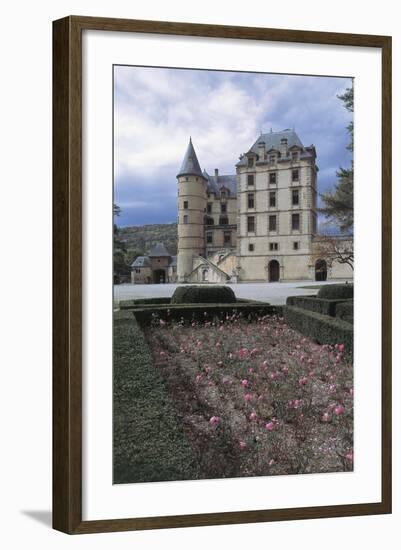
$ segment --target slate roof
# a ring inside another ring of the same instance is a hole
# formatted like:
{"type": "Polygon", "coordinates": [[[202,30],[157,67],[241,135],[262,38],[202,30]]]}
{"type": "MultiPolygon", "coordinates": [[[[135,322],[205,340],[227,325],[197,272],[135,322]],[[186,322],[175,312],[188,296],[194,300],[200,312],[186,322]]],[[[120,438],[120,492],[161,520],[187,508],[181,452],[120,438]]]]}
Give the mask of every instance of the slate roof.
{"type": "Polygon", "coordinates": [[[222,186],[228,189],[230,193],[229,196],[235,198],[237,194],[237,175],[218,175],[216,180],[216,176],[210,176],[204,169],[203,175],[206,179],[208,183],[208,187],[207,188],[208,192],[217,194],[215,196],[219,196],[222,186]]]}
{"type": "Polygon", "coordinates": [[[150,251],[148,254],[149,257],[170,257],[171,255],[168,251],[163,243],[157,243],[150,251]]]}
{"type": "MultiPolygon", "coordinates": [[[[294,146],[302,148],[301,157],[312,157],[311,148],[307,147],[305,149],[300,139],[294,130],[290,129],[286,129],[281,131],[261,134],[249,150],[248,153],[252,152],[258,155],[259,143],[264,142],[265,144],[265,151],[267,152],[271,149],[279,150],[280,148],[282,139],[287,139],[287,144],[288,150],[294,146]]],[[[245,154],[237,164],[237,166],[245,165],[247,161],[245,154]]]]}
{"type": "Polygon", "coordinates": [[[177,176],[189,175],[193,175],[197,176],[204,177],[201,170],[194,148],[192,142],[191,137],[179,172],[177,176]]]}
{"type": "Polygon", "coordinates": [[[138,256],[135,260],[131,265],[131,267],[150,267],[150,261],[148,256],[138,256]]]}

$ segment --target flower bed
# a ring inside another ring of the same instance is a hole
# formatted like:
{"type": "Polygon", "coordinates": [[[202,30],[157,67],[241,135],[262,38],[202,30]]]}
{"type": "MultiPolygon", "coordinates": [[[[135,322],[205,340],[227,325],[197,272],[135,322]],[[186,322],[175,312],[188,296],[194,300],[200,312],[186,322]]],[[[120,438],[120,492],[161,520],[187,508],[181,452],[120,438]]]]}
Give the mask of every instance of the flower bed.
{"type": "Polygon", "coordinates": [[[155,364],[163,378],[198,464],[198,478],[211,478],[344,471],[353,469],[353,379],[352,364],[342,341],[335,346],[318,345],[287,326],[281,316],[260,316],[250,322],[238,313],[227,314],[219,321],[205,316],[205,320],[192,322],[153,320],[152,325],[144,329],[155,364]]]}

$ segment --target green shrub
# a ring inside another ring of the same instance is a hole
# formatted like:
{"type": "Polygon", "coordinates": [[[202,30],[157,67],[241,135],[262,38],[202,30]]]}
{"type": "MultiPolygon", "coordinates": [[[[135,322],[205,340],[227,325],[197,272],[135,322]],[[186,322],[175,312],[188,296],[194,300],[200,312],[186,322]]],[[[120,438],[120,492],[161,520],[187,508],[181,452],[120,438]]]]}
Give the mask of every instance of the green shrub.
{"type": "Polygon", "coordinates": [[[284,316],[287,324],[307,337],[312,338],[320,344],[344,344],[346,352],[353,354],[353,326],[346,322],[340,319],[331,317],[296,307],[290,306],[284,307],[284,316]]]}
{"type": "Polygon", "coordinates": [[[342,302],[336,305],[336,317],[351,324],[353,324],[353,316],[354,314],[353,301],[345,301],[347,302],[342,302]]]}
{"type": "Polygon", "coordinates": [[[121,310],[127,309],[131,309],[135,307],[139,307],[143,305],[151,305],[156,304],[154,305],[165,304],[170,304],[171,300],[169,297],[155,297],[151,298],[135,299],[123,300],[119,301],[119,306],[121,310]]]}
{"type": "Polygon", "coordinates": [[[333,299],[344,300],[353,298],[353,284],[334,284],[330,285],[326,285],[322,286],[318,292],[317,297],[325,299],[333,299]]]}
{"type": "Polygon", "coordinates": [[[179,286],[175,291],[170,302],[173,304],[208,303],[236,303],[236,298],[234,292],[229,286],[194,286],[179,286]]]}
{"type": "Polygon", "coordinates": [[[273,306],[268,304],[238,303],[234,305],[226,304],[182,304],[167,306],[162,306],[150,308],[145,305],[143,308],[133,309],[133,314],[141,326],[148,326],[153,322],[179,320],[190,321],[203,321],[207,320],[220,319],[225,315],[232,315],[234,312],[239,313],[244,317],[249,317],[254,318],[259,316],[272,315],[282,315],[282,306],[273,306]]]}
{"type": "Polygon", "coordinates": [[[320,298],[316,296],[292,296],[287,298],[286,303],[287,305],[296,307],[320,313],[324,315],[328,315],[334,317],[336,314],[336,308],[339,303],[343,303],[343,299],[326,299],[320,298]]]}

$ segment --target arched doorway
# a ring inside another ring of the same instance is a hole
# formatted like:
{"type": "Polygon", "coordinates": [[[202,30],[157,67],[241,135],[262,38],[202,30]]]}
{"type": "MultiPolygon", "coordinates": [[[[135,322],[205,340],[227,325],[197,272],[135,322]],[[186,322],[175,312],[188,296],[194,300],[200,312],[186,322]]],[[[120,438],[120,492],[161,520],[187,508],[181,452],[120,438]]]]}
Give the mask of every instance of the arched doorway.
{"type": "Polygon", "coordinates": [[[166,281],[166,275],[165,270],[159,269],[160,270],[155,270],[153,273],[153,280],[154,284],[164,284],[166,281]]]}
{"type": "Polygon", "coordinates": [[[207,282],[208,280],[208,276],[209,272],[207,268],[204,268],[202,271],[202,280],[203,282],[207,282]]]}
{"type": "Polygon", "coordinates": [[[322,259],[318,259],[315,264],[315,280],[318,281],[326,281],[327,279],[327,263],[326,261],[322,259]]]}
{"type": "Polygon", "coordinates": [[[280,266],[278,261],[276,260],[271,260],[268,265],[268,278],[269,282],[278,282],[280,278],[280,266]]]}

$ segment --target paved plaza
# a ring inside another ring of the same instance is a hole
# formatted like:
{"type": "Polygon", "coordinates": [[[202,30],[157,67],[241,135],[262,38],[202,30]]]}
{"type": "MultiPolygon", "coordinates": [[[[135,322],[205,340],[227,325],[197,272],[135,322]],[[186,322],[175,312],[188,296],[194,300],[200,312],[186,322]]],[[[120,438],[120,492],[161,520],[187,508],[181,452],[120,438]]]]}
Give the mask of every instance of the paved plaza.
{"type": "MultiPolygon", "coordinates": [[[[295,282],[273,283],[242,283],[227,285],[232,288],[238,298],[258,300],[269,303],[273,305],[284,305],[287,297],[297,295],[315,295],[318,291],[319,287],[324,284],[331,284],[345,281],[331,281],[329,282],[301,281],[295,282]]],[[[171,297],[175,289],[179,285],[173,284],[157,284],[145,285],[122,284],[114,286],[114,301],[118,302],[121,300],[140,298],[163,297],[171,297]]]]}

